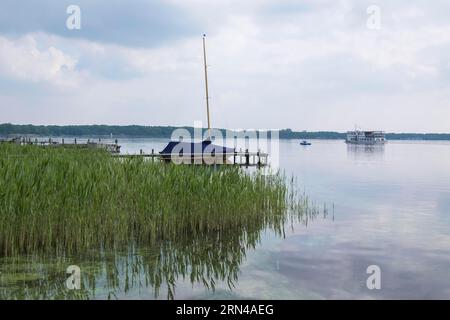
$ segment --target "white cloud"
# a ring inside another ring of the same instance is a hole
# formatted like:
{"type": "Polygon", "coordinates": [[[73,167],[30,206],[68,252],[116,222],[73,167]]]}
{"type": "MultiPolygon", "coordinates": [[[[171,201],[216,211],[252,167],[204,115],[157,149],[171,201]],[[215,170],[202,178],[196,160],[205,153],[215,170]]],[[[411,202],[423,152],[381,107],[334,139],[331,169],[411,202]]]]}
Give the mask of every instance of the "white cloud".
{"type": "Polygon", "coordinates": [[[36,41],[33,36],[29,35],[18,39],[12,40],[4,37],[0,37],[0,73],[4,76],[8,76],[16,79],[35,82],[47,82],[59,86],[73,86],[78,84],[79,76],[75,68],[77,61],[69,55],[54,47],[50,46],[44,49],[39,49],[36,41]]]}
{"type": "MultiPolygon", "coordinates": [[[[384,129],[388,131],[450,131],[449,117],[450,87],[450,21],[441,14],[449,6],[441,0],[432,6],[421,0],[413,5],[378,1],[382,11],[382,28],[378,31],[366,29],[367,4],[355,1],[247,1],[239,6],[237,0],[212,1],[200,0],[178,1],[166,0],[188,16],[197,19],[196,24],[203,25],[208,36],[208,51],[213,125],[227,127],[284,128],[315,130],[345,130],[357,123],[363,127],[384,129]]],[[[69,108],[51,120],[55,123],[85,122],[87,118],[93,123],[121,123],[190,125],[195,120],[204,119],[204,109],[201,36],[185,36],[173,42],[161,42],[158,46],[144,47],[73,38],[44,33],[33,33],[18,39],[0,37],[0,72],[8,77],[36,83],[49,83],[58,85],[77,84],[77,89],[71,92],[69,108]],[[88,118],[77,110],[90,110],[88,118]]],[[[39,105],[31,92],[16,98],[18,107],[32,100],[36,108],[51,109],[51,104],[60,104],[64,98],[58,90],[47,90],[39,105]]],[[[16,122],[49,122],[38,118],[24,119],[20,110],[14,118],[16,122]]]]}

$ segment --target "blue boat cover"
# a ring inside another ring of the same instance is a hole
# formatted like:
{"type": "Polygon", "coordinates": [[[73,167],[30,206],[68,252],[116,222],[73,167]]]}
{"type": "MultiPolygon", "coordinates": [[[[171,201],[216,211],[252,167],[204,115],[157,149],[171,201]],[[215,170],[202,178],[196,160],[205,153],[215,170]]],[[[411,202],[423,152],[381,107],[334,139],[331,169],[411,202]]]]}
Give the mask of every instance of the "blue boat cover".
{"type": "Polygon", "coordinates": [[[234,149],[222,146],[219,146],[211,143],[211,141],[206,140],[201,142],[188,142],[170,141],[164,149],[159,154],[166,155],[171,155],[172,153],[179,154],[197,154],[201,153],[212,154],[212,153],[219,154],[232,154],[234,151],[234,149]]]}

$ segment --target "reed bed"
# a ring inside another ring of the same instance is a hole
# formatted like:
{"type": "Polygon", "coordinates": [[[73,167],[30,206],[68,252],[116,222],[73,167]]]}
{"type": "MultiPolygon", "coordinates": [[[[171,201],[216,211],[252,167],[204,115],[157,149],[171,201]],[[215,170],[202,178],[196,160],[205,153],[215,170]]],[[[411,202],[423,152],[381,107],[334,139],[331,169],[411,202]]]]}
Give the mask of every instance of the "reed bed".
{"type": "Polygon", "coordinates": [[[240,230],[240,237],[256,237],[256,233],[246,231],[268,227],[282,234],[284,223],[289,219],[305,214],[305,203],[295,195],[286,178],[280,174],[265,176],[258,173],[248,174],[238,167],[227,166],[217,169],[212,167],[177,165],[154,163],[137,158],[122,160],[114,159],[106,152],[99,150],[85,150],[69,148],[45,148],[37,146],[22,146],[11,144],[0,144],[0,257],[34,253],[69,254],[91,249],[101,250],[126,246],[160,243],[164,241],[174,241],[204,234],[213,235],[219,239],[228,235],[235,230],[240,230]]]}

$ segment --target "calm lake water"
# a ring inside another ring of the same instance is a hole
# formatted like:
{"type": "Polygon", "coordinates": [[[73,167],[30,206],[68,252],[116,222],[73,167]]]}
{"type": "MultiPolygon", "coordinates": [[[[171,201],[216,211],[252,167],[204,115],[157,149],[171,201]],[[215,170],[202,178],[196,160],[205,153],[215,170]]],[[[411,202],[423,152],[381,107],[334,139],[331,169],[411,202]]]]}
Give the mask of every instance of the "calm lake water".
{"type": "MultiPolygon", "coordinates": [[[[148,284],[145,268],[140,268],[142,260],[151,259],[161,248],[145,248],[124,254],[121,258],[105,256],[105,261],[113,262],[119,276],[112,280],[102,264],[91,264],[87,261],[70,260],[75,264],[81,264],[83,274],[97,273],[94,286],[89,289],[89,298],[152,299],[167,299],[167,278],[175,299],[255,299],[362,299],[403,298],[450,299],[450,142],[390,142],[383,147],[348,146],[342,141],[313,140],[311,146],[304,147],[293,141],[280,141],[280,168],[288,175],[297,176],[298,185],[317,206],[328,208],[328,214],[293,226],[287,225],[284,238],[262,229],[260,242],[253,248],[238,248],[238,259],[222,261],[218,267],[199,262],[200,268],[195,268],[195,273],[226,273],[234,278],[233,284],[217,279],[214,291],[201,281],[191,281],[193,267],[183,271],[170,269],[176,263],[169,259],[164,269],[171,276],[162,277],[161,285],[148,284]],[[368,265],[378,265],[381,270],[381,290],[369,290],[366,285],[368,265]],[[155,286],[160,290],[155,296],[155,286]]],[[[17,262],[4,261],[2,275],[15,272],[8,285],[19,289],[29,280],[40,278],[43,292],[65,277],[64,269],[58,278],[42,280],[42,273],[28,274],[29,269],[17,262]]],[[[141,148],[148,152],[153,148],[160,151],[166,141],[153,139],[119,140],[123,152],[138,153],[141,148]]],[[[42,266],[50,270],[65,265],[66,261],[47,261],[42,266]]],[[[178,249],[176,259],[183,259],[183,254],[195,248],[190,244],[178,249]]]]}

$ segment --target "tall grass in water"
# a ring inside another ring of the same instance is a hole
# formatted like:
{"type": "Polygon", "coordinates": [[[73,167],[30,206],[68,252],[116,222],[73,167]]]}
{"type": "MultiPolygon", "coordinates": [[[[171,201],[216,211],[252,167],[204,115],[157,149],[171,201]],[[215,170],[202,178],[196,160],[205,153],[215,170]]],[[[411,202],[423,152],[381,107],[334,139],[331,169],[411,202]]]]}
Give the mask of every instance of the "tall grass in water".
{"type": "Polygon", "coordinates": [[[238,278],[240,265],[245,258],[247,250],[256,246],[259,240],[255,235],[261,231],[250,226],[248,231],[239,228],[220,238],[213,234],[192,235],[179,238],[175,241],[164,241],[148,244],[137,249],[107,250],[101,253],[89,251],[80,254],[59,256],[17,256],[0,258],[0,299],[107,299],[134,293],[141,288],[153,288],[147,291],[146,298],[151,298],[151,291],[155,299],[165,295],[169,300],[174,298],[178,280],[182,279],[203,286],[205,290],[214,291],[217,284],[232,290],[238,278]],[[67,290],[65,283],[67,276],[65,272],[67,266],[77,264],[83,272],[81,290],[67,290]],[[243,238],[244,231],[253,236],[243,238]]]}
{"type": "Polygon", "coordinates": [[[118,160],[99,150],[84,150],[0,144],[0,257],[26,253],[70,254],[89,249],[103,249],[154,243],[165,241],[174,241],[194,235],[213,234],[219,238],[235,230],[243,230],[242,237],[253,237],[257,234],[244,231],[269,227],[281,233],[288,218],[303,215],[305,207],[293,195],[285,178],[281,175],[265,176],[258,174],[245,174],[237,167],[227,166],[217,170],[211,167],[155,164],[141,159],[118,160]]]}

